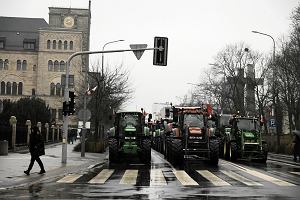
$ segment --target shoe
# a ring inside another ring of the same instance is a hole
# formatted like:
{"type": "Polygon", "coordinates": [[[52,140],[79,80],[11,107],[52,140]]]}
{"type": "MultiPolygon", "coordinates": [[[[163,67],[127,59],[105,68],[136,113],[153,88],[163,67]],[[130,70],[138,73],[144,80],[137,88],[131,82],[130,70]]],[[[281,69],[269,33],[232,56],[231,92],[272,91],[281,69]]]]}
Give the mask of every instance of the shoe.
{"type": "Polygon", "coordinates": [[[45,170],[41,170],[38,174],[44,174],[46,171],[45,170]]]}
{"type": "Polygon", "coordinates": [[[29,171],[27,170],[23,172],[27,175],[30,175],[29,171]]]}

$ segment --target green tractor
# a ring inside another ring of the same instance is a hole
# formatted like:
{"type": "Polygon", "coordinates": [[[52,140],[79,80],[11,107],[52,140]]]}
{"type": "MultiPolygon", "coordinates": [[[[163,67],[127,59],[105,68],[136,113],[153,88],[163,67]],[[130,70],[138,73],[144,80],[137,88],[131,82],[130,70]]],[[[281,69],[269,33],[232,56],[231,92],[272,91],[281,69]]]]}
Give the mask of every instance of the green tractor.
{"type": "Polygon", "coordinates": [[[238,159],[246,159],[255,160],[264,163],[266,163],[268,151],[266,142],[262,140],[261,129],[260,123],[258,119],[252,117],[248,117],[234,116],[230,121],[231,127],[230,131],[226,131],[223,144],[224,144],[224,153],[225,159],[228,159],[232,161],[236,161],[238,159]]]}
{"type": "Polygon", "coordinates": [[[109,163],[116,163],[120,161],[120,158],[125,156],[132,157],[139,157],[142,162],[148,164],[151,162],[151,138],[149,128],[145,126],[145,119],[142,112],[119,112],[115,114],[115,118],[114,127],[110,129],[109,134],[109,138],[108,142],[109,146],[109,163]]]}

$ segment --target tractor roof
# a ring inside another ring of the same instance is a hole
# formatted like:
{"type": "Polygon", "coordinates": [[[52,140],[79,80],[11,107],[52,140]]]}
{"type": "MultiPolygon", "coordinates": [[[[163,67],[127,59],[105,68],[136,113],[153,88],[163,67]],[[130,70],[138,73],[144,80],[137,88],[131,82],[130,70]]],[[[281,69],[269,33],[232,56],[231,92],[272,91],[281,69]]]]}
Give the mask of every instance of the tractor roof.
{"type": "Polygon", "coordinates": [[[115,113],[117,114],[122,113],[126,113],[131,114],[129,113],[136,114],[137,113],[142,114],[141,111],[119,111],[115,113]]]}

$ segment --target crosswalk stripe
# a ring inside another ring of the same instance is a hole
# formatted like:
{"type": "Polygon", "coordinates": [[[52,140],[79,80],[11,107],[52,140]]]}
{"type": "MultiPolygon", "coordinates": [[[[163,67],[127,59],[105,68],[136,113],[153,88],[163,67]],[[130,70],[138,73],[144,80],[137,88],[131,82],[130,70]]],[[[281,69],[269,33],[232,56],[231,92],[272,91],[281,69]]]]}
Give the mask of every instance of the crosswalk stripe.
{"type": "Polygon", "coordinates": [[[280,179],[264,174],[260,172],[243,167],[236,164],[232,164],[231,162],[231,165],[238,169],[239,169],[253,176],[255,176],[262,179],[270,182],[279,186],[296,186],[296,185],[280,179]]]}
{"type": "Polygon", "coordinates": [[[72,174],[70,174],[61,179],[56,182],[61,183],[72,183],[76,181],[76,180],[82,176],[83,175],[72,174]]]}
{"type": "Polygon", "coordinates": [[[290,172],[290,173],[298,175],[300,175],[300,172],[290,172]]]}
{"type": "Polygon", "coordinates": [[[218,177],[212,173],[207,170],[197,170],[198,173],[205,178],[210,181],[213,185],[218,186],[230,186],[230,184],[223,180],[218,177]]]}
{"type": "Polygon", "coordinates": [[[104,184],[111,175],[113,174],[114,170],[108,169],[103,169],[100,173],[88,182],[88,183],[97,184],[104,184]]]}
{"type": "Polygon", "coordinates": [[[223,173],[229,177],[245,184],[245,185],[252,186],[263,186],[263,185],[259,183],[246,178],[232,171],[223,170],[219,170],[223,173]]]}
{"type": "Polygon", "coordinates": [[[164,176],[162,172],[162,170],[158,169],[152,169],[150,173],[150,185],[153,186],[167,185],[167,183],[164,176]]]}
{"type": "Polygon", "coordinates": [[[173,172],[176,177],[181,183],[181,184],[185,186],[198,185],[198,183],[191,178],[185,171],[181,170],[174,170],[173,172]]]}
{"type": "Polygon", "coordinates": [[[120,184],[128,184],[135,185],[136,183],[137,176],[138,174],[138,170],[126,170],[120,182],[120,184]]]}

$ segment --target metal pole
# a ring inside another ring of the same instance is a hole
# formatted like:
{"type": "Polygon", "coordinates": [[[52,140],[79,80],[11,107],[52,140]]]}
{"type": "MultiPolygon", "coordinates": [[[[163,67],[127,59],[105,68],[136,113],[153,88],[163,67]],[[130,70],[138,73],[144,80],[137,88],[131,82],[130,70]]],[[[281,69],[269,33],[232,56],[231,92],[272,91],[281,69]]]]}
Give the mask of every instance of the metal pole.
{"type": "MultiPolygon", "coordinates": [[[[66,73],[65,88],[64,101],[68,103],[66,104],[69,104],[69,90],[68,86],[69,82],[69,68],[71,60],[76,56],[81,55],[85,55],[103,53],[113,53],[117,52],[136,51],[154,50],[159,49],[161,49],[156,47],[154,48],[149,48],[131,49],[119,50],[99,51],[82,51],[73,53],[68,59],[66,63],[66,73]]],[[[62,163],[66,163],[67,161],[67,135],[68,129],[69,119],[68,115],[63,115],[63,134],[62,153],[62,163]]]]}

